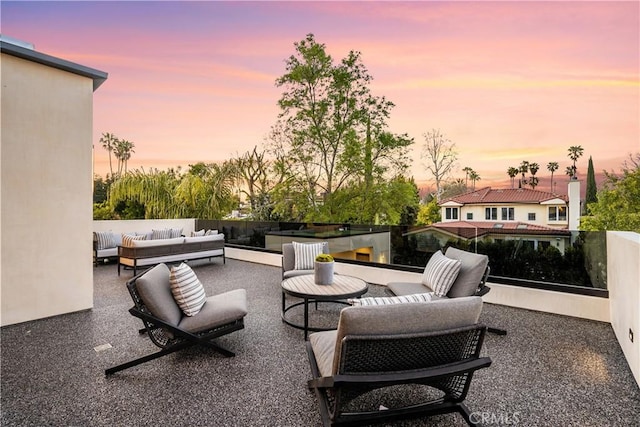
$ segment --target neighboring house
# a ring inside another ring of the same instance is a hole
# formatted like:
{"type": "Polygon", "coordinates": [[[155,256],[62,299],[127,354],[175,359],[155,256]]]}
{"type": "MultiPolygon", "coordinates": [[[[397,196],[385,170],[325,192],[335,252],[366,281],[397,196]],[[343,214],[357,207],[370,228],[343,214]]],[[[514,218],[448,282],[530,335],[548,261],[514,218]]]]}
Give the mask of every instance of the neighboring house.
{"type": "Polygon", "coordinates": [[[442,222],[463,221],[485,221],[499,223],[507,223],[520,222],[553,228],[568,229],[568,197],[546,192],[522,188],[514,189],[493,189],[486,187],[481,189],[443,200],[440,204],[442,211],[442,222]]]}
{"type": "Polygon", "coordinates": [[[106,73],[36,51],[29,43],[20,42],[1,35],[0,39],[2,98],[0,192],[1,211],[0,216],[1,252],[1,326],[93,308],[92,228],[92,181],[93,92],[108,78],[106,73]]]}
{"type": "Polygon", "coordinates": [[[569,219],[569,201],[567,197],[546,192],[522,188],[514,189],[493,189],[487,187],[443,200],[440,204],[442,217],[442,221],[423,228],[410,231],[407,235],[414,235],[418,241],[418,248],[430,252],[452,239],[460,239],[472,242],[482,240],[518,240],[534,248],[553,246],[563,253],[571,241],[571,233],[568,229],[569,219]]]}

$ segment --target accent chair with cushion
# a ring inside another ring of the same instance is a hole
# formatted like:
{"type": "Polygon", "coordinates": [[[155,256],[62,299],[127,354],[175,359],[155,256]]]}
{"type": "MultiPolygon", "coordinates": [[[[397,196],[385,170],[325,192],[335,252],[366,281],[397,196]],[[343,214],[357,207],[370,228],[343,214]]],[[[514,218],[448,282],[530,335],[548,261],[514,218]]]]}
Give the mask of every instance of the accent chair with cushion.
{"type": "Polygon", "coordinates": [[[315,257],[321,253],[329,254],[328,242],[309,243],[300,243],[298,242],[286,243],[282,245],[282,280],[299,275],[313,274],[315,257]]]}
{"type": "MultiPolygon", "coordinates": [[[[387,284],[387,292],[394,296],[406,296],[416,294],[430,293],[432,300],[473,296],[482,296],[489,292],[490,288],[486,284],[490,269],[487,256],[483,254],[477,254],[452,247],[448,247],[444,255],[439,251],[434,254],[426,265],[421,282],[391,282],[387,284]],[[457,274],[453,274],[458,262],[459,266],[457,274]],[[451,283],[451,276],[455,276],[453,281],[451,283]]],[[[507,330],[489,327],[487,331],[501,335],[505,335],[507,330]]]]}
{"type": "Polygon", "coordinates": [[[234,353],[215,344],[212,340],[244,328],[244,317],[248,314],[245,289],[237,289],[210,296],[206,296],[203,286],[189,266],[184,263],[170,269],[164,264],[159,264],[129,280],[126,285],[134,303],[133,307],[129,310],[130,314],[142,320],[145,328],[139,332],[145,332],[154,344],[162,349],[157,352],[105,370],[106,376],[188,347],[197,345],[213,349],[228,357],[234,356],[234,353]]]}
{"type": "Polygon", "coordinates": [[[464,403],[474,372],[491,365],[491,359],[480,355],[486,327],[478,323],[482,307],[482,298],[470,297],[398,304],[347,307],[341,311],[337,330],[312,333],[306,345],[313,378],[307,384],[314,391],[319,401],[321,417],[324,425],[360,424],[455,412],[460,413],[468,424],[475,425],[471,413],[464,403]],[[375,390],[375,399],[358,399],[358,397],[375,390]]]}

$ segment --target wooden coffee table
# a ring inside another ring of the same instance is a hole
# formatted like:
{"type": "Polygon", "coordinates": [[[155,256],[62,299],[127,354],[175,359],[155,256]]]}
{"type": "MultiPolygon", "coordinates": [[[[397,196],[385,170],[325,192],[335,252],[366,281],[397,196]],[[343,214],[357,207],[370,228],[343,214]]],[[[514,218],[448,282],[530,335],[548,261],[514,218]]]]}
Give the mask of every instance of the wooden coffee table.
{"type": "Polygon", "coordinates": [[[348,304],[345,299],[358,297],[366,293],[368,289],[368,284],[363,280],[351,276],[341,275],[335,275],[333,284],[329,285],[316,285],[314,279],[314,274],[296,276],[283,280],[281,285],[282,291],[282,320],[287,324],[293,327],[304,331],[304,337],[306,341],[309,331],[318,331],[329,330],[330,328],[309,327],[309,302],[331,302],[335,303],[348,304]],[[304,305],[304,324],[302,325],[292,322],[286,318],[286,313],[291,309],[300,305],[304,305]],[[286,305],[286,294],[304,300],[287,306],[286,305]]]}

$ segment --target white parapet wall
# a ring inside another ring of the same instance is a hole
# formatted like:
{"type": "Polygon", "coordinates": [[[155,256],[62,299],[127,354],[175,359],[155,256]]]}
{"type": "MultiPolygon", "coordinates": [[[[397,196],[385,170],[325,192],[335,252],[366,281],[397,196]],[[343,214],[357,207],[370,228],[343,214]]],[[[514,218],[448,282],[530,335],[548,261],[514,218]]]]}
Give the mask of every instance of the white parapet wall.
{"type": "Polygon", "coordinates": [[[640,386],[640,233],[609,231],[607,235],[607,282],[611,315],[611,325],[637,382],[640,386]]]}
{"type": "Polygon", "coordinates": [[[183,229],[182,235],[188,236],[194,231],[195,223],[195,219],[192,218],[188,219],[167,219],[145,220],[93,220],[93,232],[104,231],[111,231],[115,233],[129,233],[138,232],[140,233],[149,232],[154,229],[181,228],[183,229]]]}

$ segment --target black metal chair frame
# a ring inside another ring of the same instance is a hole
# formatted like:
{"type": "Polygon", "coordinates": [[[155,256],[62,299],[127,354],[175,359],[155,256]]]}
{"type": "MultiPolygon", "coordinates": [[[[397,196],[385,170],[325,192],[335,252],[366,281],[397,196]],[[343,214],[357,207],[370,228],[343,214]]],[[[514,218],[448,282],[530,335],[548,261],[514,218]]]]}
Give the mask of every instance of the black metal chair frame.
{"type": "Polygon", "coordinates": [[[308,383],[309,388],[314,391],[319,401],[322,420],[325,426],[346,424],[355,425],[457,412],[472,426],[479,426],[464,402],[475,370],[491,366],[491,358],[479,356],[486,330],[484,325],[478,324],[456,329],[408,335],[364,336],[346,336],[342,344],[339,373],[330,377],[321,377],[311,344],[306,344],[313,377],[308,383]],[[445,392],[442,397],[417,404],[381,410],[350,412],[343,411],[342,407],[355,397],[373,390],[400,384],[423,384],[445,392]]]}
{"type": "Polygon", "coordinates": [[[140,297],[136,285],[136,280],[143,275],[146,271],[125,282],[135,306],[128,310],[130,314],[142,320],[144,328],[139,330],[140,335],[146,333],[154,344],[162,349],[159,351],[119,365],[105,370],[106,376],[187,348],[198,345],[215,350],[227,357],[232,357],[236,354],[215,344],[212,340],[244,328],[244,320],[240,319],[201,332],[193,333],[186,331],[168,323],[152,315],[140,297]]]}

